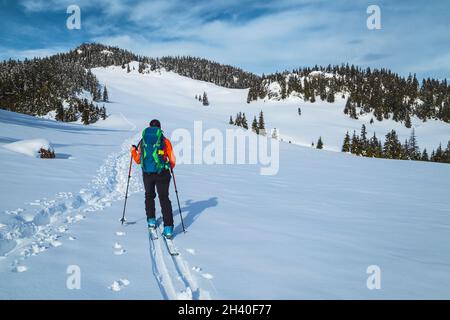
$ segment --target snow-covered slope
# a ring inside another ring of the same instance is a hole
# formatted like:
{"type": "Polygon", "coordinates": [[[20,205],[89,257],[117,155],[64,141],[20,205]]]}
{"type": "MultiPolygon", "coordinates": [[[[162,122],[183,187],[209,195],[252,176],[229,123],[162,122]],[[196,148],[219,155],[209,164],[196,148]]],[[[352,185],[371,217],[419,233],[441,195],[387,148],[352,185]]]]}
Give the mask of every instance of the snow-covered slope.
{"type": "MultiPolygon", "coordinates": [[[[280,147],[280,170],[276,176],[261,176],[259,165],[181,165],[176,167],[177,181],[187,232],[182,234],[179,216],[175,214],[176,228],[175,243],[182,254],[175,258],[169,256],[162,240],[150,242],[146,228],[140,168],[134,166],[127,212],[128,225],[120,225],[129,159],[129,146],[139,140],[140,132],[153,117],[160,119],[168,136],[176,129],[184,128],[192,132],[194,120],[203,120],[204,128],[228,129],[228,116],[242,110],[249,118],[264,109],[267,128],[275,127],[298,143],[308,145],[320,135],[331,149],[339,149],[345,131],[352,128],[359,129],[363,120],[347,120],[340,105],[302,103],[302,118],[297,115],[298,101],[245,103],[246,90],[231,90],[164,72],[141,75],[136,72],[127,73],[119,67],[93,70],[102,83],[107,85],[112,103],[106,105],[111,116],[105,121],[91,126],[67,124],[0,111],[0,145],[30,139],[47,139],[60,157],[45,161],[0,148],[1,201],[0,222],[0,298],[138,299],[279,298],[448,298],[450,294],[450,250],[447,244],[450,233],[450,166],[442,164],[363,158],[284,143],[280,147]],[[366,270],[371,264],[381,267],[381,290],[368,290],[366,270]],[[81,275],[81,290],[70,290],[66,287],[68,266],[78,265],[81,275]],[[203,107],[193,96],[207,91],[211,106],[203,107]]],[[[428,122],[415,129],[422,147],[433,147],[448,136],[448,125],[428,122]]],[[[374,124],[379,136],[391,129],[389,121],[374,124]]],[[[401,139],[410,133],[399,129],[401,139]]],[[[174,210],[177,201],[171,188],[174,210]]]]}

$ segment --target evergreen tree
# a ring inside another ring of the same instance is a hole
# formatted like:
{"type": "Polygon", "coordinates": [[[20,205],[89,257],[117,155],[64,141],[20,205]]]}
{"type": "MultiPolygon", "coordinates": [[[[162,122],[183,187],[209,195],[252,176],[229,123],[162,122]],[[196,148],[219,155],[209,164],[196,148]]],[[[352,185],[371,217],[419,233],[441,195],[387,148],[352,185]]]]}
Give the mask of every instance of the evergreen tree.
{"type": "Polygon", "coordinates": [[[400,159],[402,154],[402,146],[398,139],[397,133],[393,130],[387,134],[385,140],[383,152],[385,157],[389,159],[400,159]]]}
{"type": "Polygon", "coordinates": [[[301,112],[302,114],[301,109],[299,106],[298,111],[298,115],[301,116],[301,112]]]}
{"type": "Polygon", "coordinates": [[[258,126],[258,132],[263,135],[265,134],[265,123],[264,118],[263,111],[260,111],[258,126]]]}
{"type": "Polygon", "coordinates": [[[437,162],[442,162],[444,153],[443,154],[442,146],[440,143],[439,146],[436,150],[435,155],[434,153],[434,157],[432,157],[432,161],[437,162]]]}
{"type": "Polygon", "coordinates": [[[331,90],[329,90],[328,94],[327,92],[327,97],[326,99],[328,103],[334,103],[335,101],[335,95],[333,91],[331,90]]]}
{"type": "Polygon", "coordinates": [[[105,120],[107,118],[106,109],[104,105],[103,105],[101,109],[100,115],[103,120],[105,120]]]}
{"type": "Polygon", "coordinates": [[[209,106],[209,103],[208,98],[206,92],[205,93],[204,91],[202,100],[203,106],[209,106]]]}
{"type": "Polygon", "coordinates": [[[411,128],[412,124],[411,123],[411,119],[409,113],[406,114],[405,123],[405,127],[407,128],[411,128]]]}
{"type": "Polygon", "coordinates": [[[140,62],[138,67],[138,71],[139,73],[143,73],[144,72],[146,68],[146,64],[144,62],[140,62]]]}
{"type": "Polygon", "coordinates": [[[56,110],[55,120],[60,121],[65,121],[65,111],[63,106],[62,103],[59,103],[56,110]]]}
{"type": "Polygon", "coordinates": [[[413,160],[410,158],[411,154],[409,147],[409,144],[407,139],[405,139],[405,141],[402,147],[402,152],[400,158],[400,159],[405,160],[413,160]]]}
{"type": "Polygon", "coordinates": [[[131,65],[127,64],[127,73],[130,73],[131,71],[130,66],[131,65]]]}
{"type": "Polygon", "coordinates": [[[367,157],[381,157],[379,142],[377,138],[375,132],[374,134],[370,140],[369,140],[367,153],[366,154],[367,157]]]}
{"type": "Polygon", "coordinates": [[[242,120],[241,119],[242,126],[244,129],[248,129],[248,125],[247,120],[245,114],[246,113],[243,113],[242,120]]]}
{"type": "Polygon", "coordinates": [[[364,157],[366,154],[369,146],[367,138],[367,132],[366,127],[363,123],[361,130],[360,142],[361,148],[360,152],[364,157]]]}
{"type": "Polygon", "coordinates": [[[237,126],[241,126],[242,124],[242,115],[240,111],[239,114],[238,112],[235,119],[235,123],[233,123],[237,126]]]}
{"type": "Polygon", "coordinates": [[[316,148],[319,149],[323,149],[323,147],[324,145],[321,137],[320,136],[317,142],[316,148]]]}
{"type": "Polygon", "coordinates": [[[103,92],[103,102],[108,102],[109,100],[108,92],[106,87],[105,85],[103,92]]]}
{"type": "Polygon", "coordinates": [[[350,114],[351,109],[352,107],[350,97],[347,100],[347,101],[344,108],[344,114],[350,114]]]}
{"type": "Polygon", "coordinates": [[[351,150],[351,144],[350,137],[348,131],[347,131],[345,136],[342,148],[342,152],[350,152],[351,150]]]}
{"type": "Polygon", "coordinates": [[[360,148],[361,150],[359,138],[356,134],[356,132],[355,130],[352,137],[350,149],[352,154],[360,155],[360,148]]]}
{"type": "Polygon", "coordinates": [[[234,125],[234,122],[232,117],[230,114],[230,118],[229,123],[230,125],[234,125]]]}
{"type": "Polygon", "coordinates": [[[444,153],[443,158],[443,162],[448,163],[450,163],[450,140],[447,145],[447,147],[444,153]]]}
{"type": "Polygon", "coordinates": [[[102,96],[101,88],[99,86],[96,91],[96,93],[93,98],[94,101],[100,101],[102,96]]]}
{"type": "Polygon", "coordinates": [[[421,160],[424,161],[429,161],[429,157],[426,149],[424,149],[422,154],[421,156],[421,160]]]}
{"type": "Polygon", "coordinates": [[[259,134],[259,131],[258,122],[256,118],[256,116],[255,116],[253,121],[252,124],[252,131],[253,131],[258,134],[259,134]]]}
{"type": "Polygon", "coordinates": [[[409,159],[415,160],[419,160],[421,156],[415,133],[415,129],[413,128],[409,139],[408,142],[408,151],[409,151],[408,155],[409,159]]]}
{"type": "Polygon", "coordinates": [[[88,125],[89,124],[90,116],[89,108],[88,107],[84,107],[83,112],[82,110],[82,115],[81,119],[84,125],[88,125]]]}

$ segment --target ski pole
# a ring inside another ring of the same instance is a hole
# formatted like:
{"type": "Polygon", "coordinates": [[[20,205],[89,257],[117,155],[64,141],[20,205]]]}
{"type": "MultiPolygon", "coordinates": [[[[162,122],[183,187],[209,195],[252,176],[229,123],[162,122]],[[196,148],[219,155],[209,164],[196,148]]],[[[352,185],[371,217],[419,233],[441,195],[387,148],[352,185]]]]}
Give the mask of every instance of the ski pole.
{"type": "Polygon", "coordinates": [[[131,155],[129,167],[128,178],[127,184],[126,191],[125,199],[123,212],[122,219],[120,220],[122,224],[123,225],[126,220],[125,219],[125,214],[127,201],[128,195],[129,184],[131,176],[131,171],[132,165],[133,155],[131,155]]]}
{"type": "Polygon", "coordinates": [[[176,182],[175,176],[172,167],[170,170],[173,178],[174,186],[176,194],[179,211],[179,215],[180,213],[181,221],[184,234],[185,232],[186,234],[186,230],[185,228],[182,214],[180,204],[178,193],[176,182]]]}

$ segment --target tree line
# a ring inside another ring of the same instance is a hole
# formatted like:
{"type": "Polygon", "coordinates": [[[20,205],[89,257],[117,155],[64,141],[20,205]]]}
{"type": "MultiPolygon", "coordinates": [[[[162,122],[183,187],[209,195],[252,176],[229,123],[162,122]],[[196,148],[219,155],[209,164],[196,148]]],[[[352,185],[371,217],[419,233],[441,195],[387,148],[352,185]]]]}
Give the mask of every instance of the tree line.
{"type": "Polygon", "coordinates": [[[387,69],[374,69],[368,68],[364,69],[353,65],[345,64],[325,67],[303,68],[296,69],[290,72],[275,73],[270,75],[262,75],[249,89],[247,102],[269,98],[284,99],[292,95],[296,95],[308,102],[314,102],[318,99],[332,103],[337,95],[347,100],[346,106],[343,111],[351,117],[356,118],[361,114],[373,113],[376,120],[391,119],[395,121],[404,123],[406,127],[411,127],[411,117],[415,116],[424,121],[435,119],[450,122],[450,87],[446,79],[440,80],[430,78],[424,79],[420,83],[415,74],[405,78],[387,69]],[[275,93],[270,85],[276,82],[280,87],[275,93]]]}
{"type": "MultiPolygon", "coordinates": [[[[265,135],[266,133],[265,123],[263,111],[260,111],[258,118],[254,116],[251,126],[251,130],[257,134],[265,135]]],[[[230,116],[229,123],[231,125],[233,125],[241,127],[248,130],[249,128],[248,122],[245,113],[239,112],[236,115],[234,121],[232,116],[230,116]]]]}
{"type": "MultiPolygon", "coordinates": [[[[94,102],[108,101],[106,88],[100,85],[98,80],[90,70],[97,67],[120,66],[124,68],[132,61],[139,61],[139,71],[165,69],[193,79],[208,81],[224,87],[235,88],[246,88],[259,77],[228,65],[224,65],[204,59],[189,57],[173,57],[153,58],[136,55],[128,51],[112,46],[107,46],[95,43],[86,43],[66,53],[57,54],[49,57],[20,60],[9,60],[0,62],[0,108],[16,112],[37,116],[45,115],[52,111],[58,111],[58,121],[70,121],[76,117],[81,117],[85,108],[85,101],[80,97],[82,93],[88,93],[94,102]]],[[[208,104],[206,96],[206,100],[201,102],[208,104]]],[[[99,118],[104,114],[98,113],[99,118]]],[[[96,111],[97,106],[93,106],[96,111]]]]}
{"type": "Polygon", "coordinates": [[[419,147],[414,129],[412,130],[409,138],[402,143],[399,139],[395,129],[388,132],[384,138],[384,142],[377,137],[375,133],[369,138],[367,134],[366,126],[363,124],[359,135],[354,131],[352,137],[347,130],[341,151],[350,153],[361,156],[392,159],[407,160],[426,161],[450,163],[450,140],[448,143],[445,150],[441,144],[429,154],[426,148],[421,151],[419,147]]]}

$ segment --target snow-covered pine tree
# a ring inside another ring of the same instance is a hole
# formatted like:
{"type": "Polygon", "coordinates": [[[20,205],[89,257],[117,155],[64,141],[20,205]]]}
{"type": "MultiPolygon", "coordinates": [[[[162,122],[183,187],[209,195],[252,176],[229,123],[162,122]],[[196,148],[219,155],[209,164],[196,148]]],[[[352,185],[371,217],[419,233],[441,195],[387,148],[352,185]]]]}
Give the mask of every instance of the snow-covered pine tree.
{"type": "Polygon", "coordinates": [[[236,115],[234,124],[237,126],[241,126],[242,124],[242,115],[240,111],[239,113],[236,114],[238,115],[236,115]]]}
{"type": "Polygon", "coordinates": [[[242,120],[241,119],[242,126],[244,129],[248,129],[248,123],[246,118],[245,113],[243,113],[242,120]]]}
{"type": "Polygon", "coordinates": [[[321,137],[320,136],[317,142],[316,148],[319,149],[323,149],[324,144],[321,137]]]}
{"type": "Polygon", "coordinates": [[[360,155],[360,148],[361,150],[359,138],[356,134],[356,131],[354,131],[351,141],[351,145],[350,147],[351,153],[356,155],[360,155]]]}
{"type": "Polygon", "coordinates": [[[344,136],[344,140],[343,144],[342,149],[341,151],[344,152],[350,152],[351,150],[350,151],[351,146],[351,142],[350,137],[348,132],[347,130],[345,137],[344,136]]]}
{"type": "Polygon", "coordinates": [[[203,95],[202,102],[203,106],[209,106],[209,102],[206,92],[204,92],[203,95]]]}
{"type": "Polygon", "coordinates": [[[100,115],[103,120],[105,120],[107,117],[105,105],[103,105],[100,111],[100,115]]]}
{"type": "Polygon", "coordinates": [[[409,159],[415,160],[419,160],[421,156],[418,145],[417,140],[415,133],[415,129],[413,128],[409,139],[408,142],[408,147],[409,155],[408,153],[409,159]]]}
{"type": "Polygon", "coordinates": [[[109,97],[108,92],[106,87],[105,85],[103,92],[103,102],[109,102],[109,97]]]}
{"type": "Polygon", "coordinates": [[[423,161],[429,161],[429,158],[426,148],[425,148],[422,153],[421,158],[420,160],[423,161]]]}
{"type": "Polygon", "coordinates": [[[256,118],[256,117],[255,115],[252,123],[252,131],[256,133],[257,134],[259,134],[258,122],[256,118]]]}
{"type": "Polygon", "coordinates": [[[411,123],[411,119],[409,113],[406,113],[405,123],[405,127],[407,128],[411,128],[412,124],[411,123]]]}
{"type": "Polygon", "coordinates": [[[84,125],[88,125],[89,124],[90,116],[89,108],[88,107],[84,107],[84,108],[81,114],[81,121],[82,121],[84,125]]]}
{"type": "Polygon", "coordinates": [[[360,139],[361,149],[361,155],[365,156],[367,152],[369,146],[367,138],[367,132],[365,124],[362,124],[361,131],[360,139]]]}
{"type": "Polygon", "coordinates": [[[57,107],[56,111],[55,120],[60,121],[64,121],[65,119],[65,111],[62,103],[60,102],[57,107]]]}
{"type": "Polygon", "coordinates": [[[386,134],[386,135],[383,152],[385,158],[392,159],[400,159],[402,154],[402,146],[398,139],[397,133],[393,130],[386,134]]]}
{"type": "Polygon", "coordinates": [[[261,109],[259,116],[258,127],[258,133],[262,135],[265,135],[266,133],[265,128],[265,124],[263,112],[261,109]]]}

